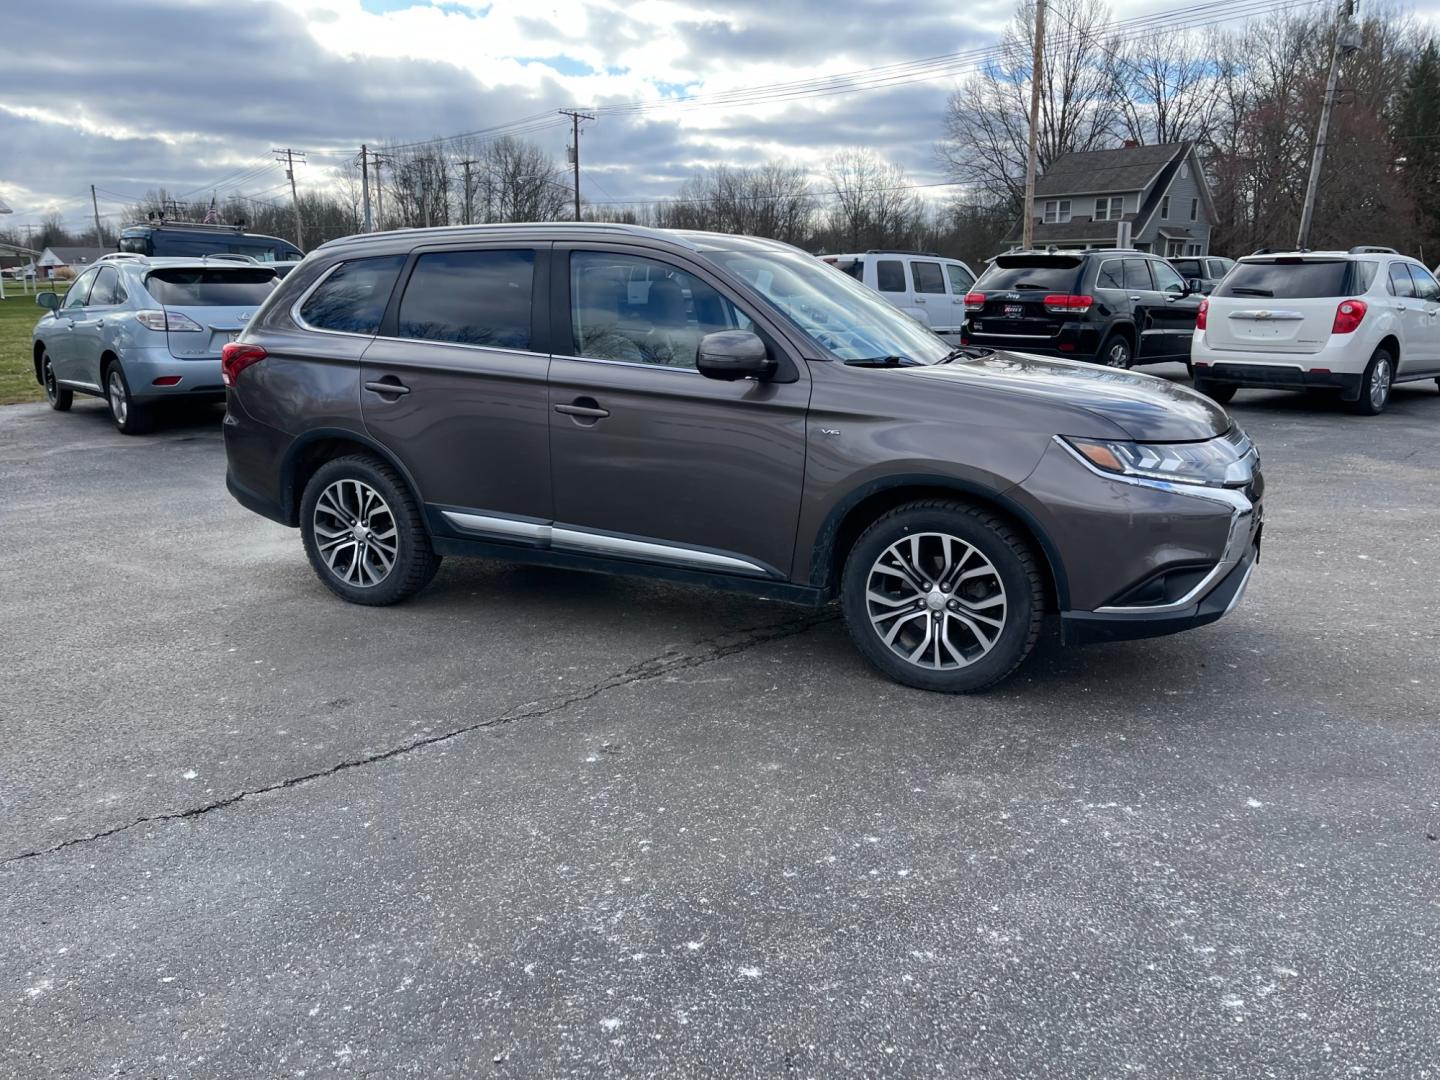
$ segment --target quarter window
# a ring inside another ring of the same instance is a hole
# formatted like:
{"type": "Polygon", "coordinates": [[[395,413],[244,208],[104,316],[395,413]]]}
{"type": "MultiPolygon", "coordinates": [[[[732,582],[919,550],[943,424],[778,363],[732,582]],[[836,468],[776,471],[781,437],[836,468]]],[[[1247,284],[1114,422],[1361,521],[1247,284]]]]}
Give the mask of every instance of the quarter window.
{"type": "Polygon", "coordinates": [[[751,328],[752,322],[708,283],[674,266],[642,257],[598,252],[574,252],[570,258],[571,313],[574,355],[579,357],[694,369],[700,341],[709,332],[751,328]]]}
{"type": "Polygon", "coordinates": [[[1120,290],[1124,288],[1122,264],[1120,260],[1108,260],[1101,264],[1097,275],[1096,288],[1120,290]]]}
{"type": "Polygon", "coordinates": [[[876,263],[877,287],[879,291],[884,292],[905,293],[906,288],[903,265],[899,260],[881,260],[876,263]]]}
{"type": "Polygon", "coordinates": [[[343,263],[324,280],[305,301],[300,311],[301,319],[312,328],[371,336],[377,333],[396,279],[405,262],[405,255],[395,255],[355,260],[343,263]]]}
{"type": "Polygon", "coordinates": [[[945,292],[944,280],[939,263],[914,261],[910,264],[914,286],[916,293],[935,294],[941,294],[945,292]]]}
{"type": "Polygon", "coordinates": [[[427,253],[418,257],[399,306],[397,332],[399,337],[504,349],[528,350],[531,339],[531,303],[535,252],[528,250],[470,250],[427,253]]]}

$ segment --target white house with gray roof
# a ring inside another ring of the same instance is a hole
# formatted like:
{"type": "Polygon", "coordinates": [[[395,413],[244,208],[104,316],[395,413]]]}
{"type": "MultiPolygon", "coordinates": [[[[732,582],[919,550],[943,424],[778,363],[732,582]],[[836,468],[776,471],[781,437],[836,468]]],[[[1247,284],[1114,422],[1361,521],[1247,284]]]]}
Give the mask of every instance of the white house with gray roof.
{"type": "MultiPolygon", "coordinates": [[[[1120,148],[1060,155],[1037,180],[1033,212],[1035,246],[1066,248],[1131,247],[1169,257],[1210,254],[1210,237],[1216,217],[1213,200],[1193,142],[1147,146],[1128,144],[1120,148]]],[[[1008,246],[1018,246],[1022,237],[1022,223],[1018,220],[1006,239],[1008,246]]]]}

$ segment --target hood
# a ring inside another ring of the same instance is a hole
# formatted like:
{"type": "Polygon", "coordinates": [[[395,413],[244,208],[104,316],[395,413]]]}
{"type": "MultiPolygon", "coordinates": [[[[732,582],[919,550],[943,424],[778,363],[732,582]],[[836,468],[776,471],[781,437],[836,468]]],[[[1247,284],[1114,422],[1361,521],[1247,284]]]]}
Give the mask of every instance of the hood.
{"type": "MultiPolygon", "coordinates": [[[[940,365],[894,369],[897,374],[920,379],[972,384],[987,391],[1011,394],[1054,405],[1063,411],[1087,413],[1137,441],[1160,442],[1201,441],[1226,432],[1232,423],[1222,407],[1187,387],[1157,377],[1109,367],[1008,352],[997,352],[977,359],[962,358],[940,365]]],[[[1114,430],[1100,430],[1098,423],[1095,431],[1067,430],[1056,434],[1097,437],[1116,437],[1114,430]]]]}

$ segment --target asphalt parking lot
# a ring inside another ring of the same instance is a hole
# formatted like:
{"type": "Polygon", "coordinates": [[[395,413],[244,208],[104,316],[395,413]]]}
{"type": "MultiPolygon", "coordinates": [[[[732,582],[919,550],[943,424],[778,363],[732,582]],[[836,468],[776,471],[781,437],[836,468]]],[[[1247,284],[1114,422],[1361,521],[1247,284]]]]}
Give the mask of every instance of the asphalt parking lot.
{"type": "Polygon", "coordinates": [[[1399,388],[1387,415],[1360,420],[1323,399],[1244,391],[1231,408],[1261,446],[1268,482],[1265,555],[1243,606],[1217,625],[1167,639],[1066,651],[1047,643],[1013,682],[981,698],[945,698],[889,684],[863,665],[833,614],[646,582],[452,559],[415,602],[379,611],[339,603],[309,571],[297,534],[247,513],[226,495],[217,411],[176,419],[146,439],[115,434],[99,402],[0,408],[0,657],[0,1077],[560,1076],[1440,1077],[1440,556],[1440,397],[1432,384],[1399,388]]]}

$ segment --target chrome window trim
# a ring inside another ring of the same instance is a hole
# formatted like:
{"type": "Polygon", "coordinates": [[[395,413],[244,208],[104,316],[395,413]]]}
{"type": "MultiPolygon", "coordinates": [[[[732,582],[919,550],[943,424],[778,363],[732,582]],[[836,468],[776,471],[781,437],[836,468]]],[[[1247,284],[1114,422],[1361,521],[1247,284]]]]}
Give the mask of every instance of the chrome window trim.
{"type": "Polygon", "coordinates": [[[441,511],[442,518],[461,531],[496,538],[528,542],[540,547],[574,553],[627,558],[693,569],[727,572],[777,579],[779,574],[768,567],[739,556],[655,540],[630,537],[545,522],[447,509],[441,511]]]}
{"type": "MultiPolygon", "coordinates": [[[[1165,604],[1149,605],[1107,605],[1095,609],[1096,614],[1129,614],[1166,613],[1182,610],[1195,604],[1240,563],[1249,548],[1252,522],[1256,514],[1256,505],[1240,490],[1233,488],[1220,488],[1169,482],[1151,478],[1129,476],[1108,472],[1097,467],[1057,435],[1052,437],[1053,441],[1091,473],[1103,479],[1161,491],[1176,495],[1199,498],[1225,505],[1230,511],[1230,524],[1225,547],[1215,566],[1189,591],[1179,599],[1165,604]]],[[[1244,457],[1258,462],[1258,454],[1253,445],[1244,457]]]]}
{"type": "Polygon", "coordinates": [[[667,365],[593,357],[558,354],[551,354],[550,358],[556,360],[565,360],[627,367],[651,371],[666,371],[703,377],[696,367],[679,367],[667,365]]]}
{"type": "Polygon", "coordinates": [[[544,359],[551,359],[551,354],[536,352],[526,349],[476,345],[469,343],[423,338],[403,337],[375,334],[377,335],[359,335],[371,337],[377,341],[386,341],[412,345],[416,344],[457,348],[480,352],[537,357],[544,359]]]}

